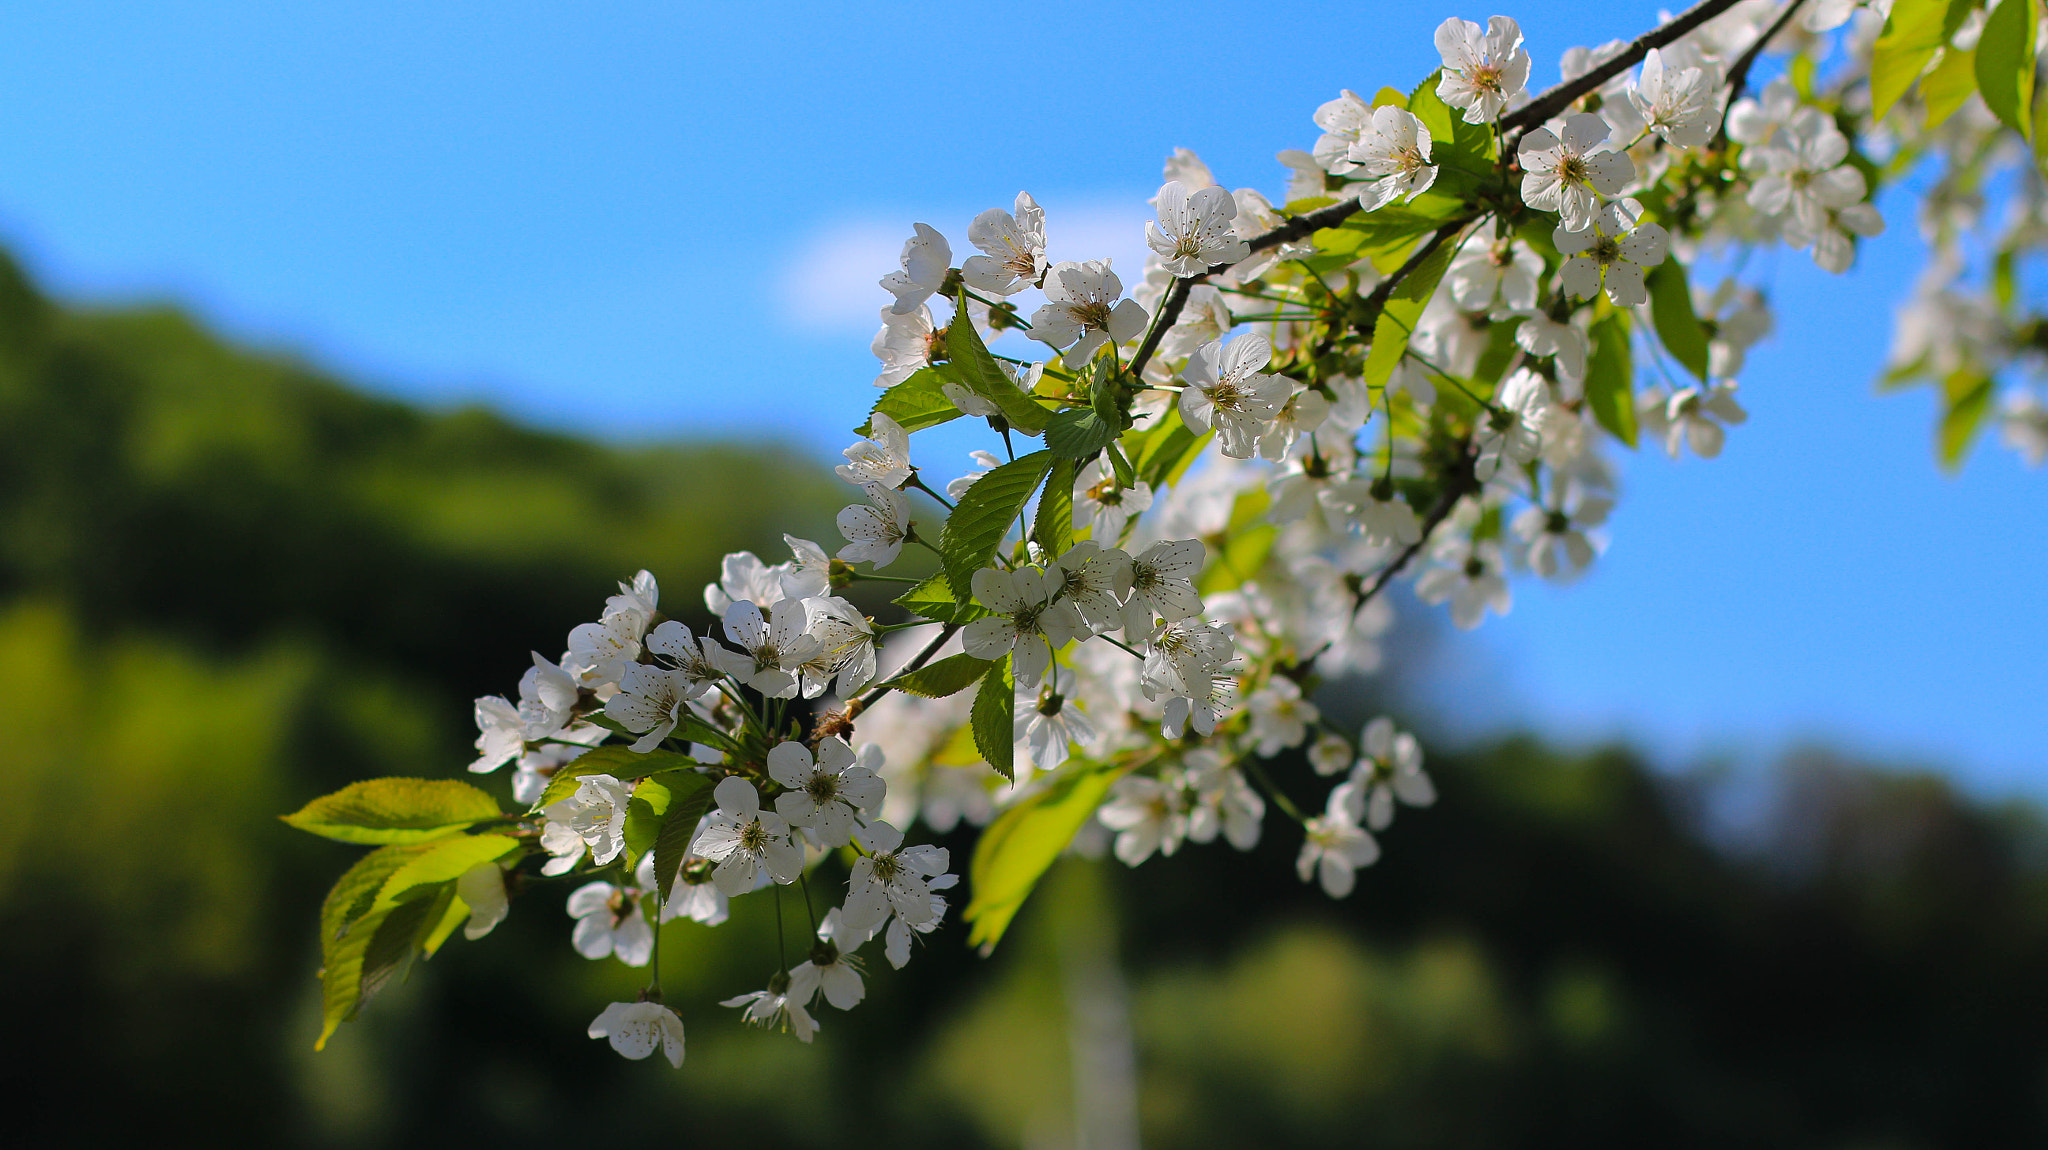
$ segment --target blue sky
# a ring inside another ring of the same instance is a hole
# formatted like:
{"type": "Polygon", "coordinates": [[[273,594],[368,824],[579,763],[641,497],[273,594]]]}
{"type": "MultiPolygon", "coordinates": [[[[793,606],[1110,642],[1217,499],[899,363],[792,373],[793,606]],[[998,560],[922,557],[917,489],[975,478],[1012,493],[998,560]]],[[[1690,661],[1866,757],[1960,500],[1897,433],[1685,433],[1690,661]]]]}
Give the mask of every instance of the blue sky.
{"type": "MultiPolygon", "coordinates": [[[[435,403],[484,399],[530,420],[627,440],[711,433],[773,434],[829,454],[871,398],[874,287],[914,219],[963,239],[966,219],[1028,187],[1048,208],[1056,257],[1113,256],[1135,275],[1146,200],[1171,147],[1196,148],[1228,186],[1281,187],[1274,151],[1313,142],[1309,113],[1342,87],[1410,86],[1435,65],[1430,30],[1452,10],[1425,5],[1297,4],[1266,10],[1239,4],[965,6],[499,4],[73,4],[16,10],[0,52],[0,234],[59,293],[83,300],[174,299],[240,338],[292,352],[375,388],[435,403]]],[[[1774,264],[1779,334],[1753,353],[1741,389],[1752,416],[1718,461],[1631,458],[1612,548],[1589,579],[1563,590],[1522,582],[1512,617],[1459,640],[1444,695],[1473,730],[1529,723],[1574,739],[1629,735],[1674,763],[1723,754],[1755,760],[1809,737],[1894,760],[1947,765],[1977,791],[2048,794],[2044,683],[2048,478],[1986,449],[1955,479],[1932,465],[1928,395],[1876,397],[1871,386],[1919,253],[1906,212],[1892,210],[1893,230],[1842,280],[1789,253],[1774,264]]],[[[1635,34],[1656,22],[1655,3],[1544,3],[1516,7],[1545,83],[1564,47],[1635,34]]]]}

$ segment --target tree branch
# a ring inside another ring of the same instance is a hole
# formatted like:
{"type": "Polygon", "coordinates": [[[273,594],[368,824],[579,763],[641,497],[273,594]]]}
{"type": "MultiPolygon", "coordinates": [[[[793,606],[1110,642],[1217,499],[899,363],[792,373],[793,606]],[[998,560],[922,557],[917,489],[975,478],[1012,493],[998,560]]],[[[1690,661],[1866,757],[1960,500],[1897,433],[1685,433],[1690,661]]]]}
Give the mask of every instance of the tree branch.
{"type": "Polygon", "coordinates": [[[1770,41],[1780,33],[1804,4],[1805,0],[1792,0],[1769,28],[1764,31],[1736,61],[1729,71],[1726,83],[1728,97],[1720,127],[1711,146],[1718,147],[1725,143],[1728,117],[1734,102],[1743,94],[1749,72],[1770,41]]]}

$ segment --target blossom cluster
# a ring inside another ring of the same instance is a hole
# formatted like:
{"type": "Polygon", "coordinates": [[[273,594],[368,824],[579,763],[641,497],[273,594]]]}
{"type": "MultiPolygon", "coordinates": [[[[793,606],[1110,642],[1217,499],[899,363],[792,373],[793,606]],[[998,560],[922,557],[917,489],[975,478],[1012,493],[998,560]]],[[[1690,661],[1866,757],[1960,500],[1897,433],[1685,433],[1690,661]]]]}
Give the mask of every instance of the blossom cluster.
{"type": "MultiPolygon", "coordinates": [[[[850,1010],[865,994],[859,950],[878,937],[892,967],[945,921],[955,879],[944,847],[905,844],[906,827],[941,835],[1003,821],[994,863],[1028,883],[1061,849],[1139,864],[1193,842],[1252,850],[1284,816],[1301,881],[1343,899],[1377,857],[1397,810],[1436,801],[1419,741],[1387,715],[1347,730],[1316,703],[1324,684],[1381,667],[1397,580],[1463,630],[1511,610],[1516,577],[1569,581],[1599,562],[1620,493],[1613,444],[1714,458],[1746,417],[1735,378],[1774,320],[1738,253],[1780,243],[1838,274],[1885,224],[1873,202],[1881,154],[1961,153],[1999,121],[1966,105],[1940,133],[1914,101],[1873,117],[1870,67],[1883,17],[1858,3],[1710,0],[1642,41],[1564,50],[1558,88],[1531,93],[1532,55],[1514,19],[1445,20],[1434,36],[1442,67],[1412,91],[1342,92],[1307,117],[1321,133],[1309,149],[1280,151],[1286,191],[1226,190],[1192,151],[1167,160],[1140,276],[1128,286],[1108,259],[1052,260],[1057,224],[1028,192],[973,218],[963,261],[943,231],[919,222],[881,285],[878,395],[837,473],[858,495],[837,516],[837,546],[786,536],[788,559],[733,553],[702,597],[712,633],[663,614],[655,579],[642,571],[553,660],[535,652],[516,694],[476,702],[478,774],[513,765],[507,846],[476,845],[494,807],[459,825],[483,857],[439,896],[478,938],[528,882],[573,878],[571,944],[586,957],[654,968],[642,1001],[608,1006],[589,1029],[627,1057],[683,1056],[682,1022],[660,999],[658,943],[664,921],[719,925],[736,898],[800,886],[808,932],[796,963],[780,948],[766,986],[725,1003],[809,1041],[823,1002],[850,1010]],[[959,419],[986,424],[988,446],[940,485],[915,433],[959,419]],[[870,616],[851,588],[893,585],[894,603],[870,616]],[[1747,93],[1759,58],[1790,54],[1785,72],[1747,93]],[[812,892],[830,877],[845,893],[813,918],[812,892]]],[[[1989,380],[2020,339],[1959,288],[1956,270],[1923,291],[1898,355],[1906,371],[1989,380]]],[[[2006,438],[2037,458],[2048,453],[2048,405],[2025,397],[2007,403],[2006,438]]],[[[976,889],[965,911],[972,943],[993,947],[1014,911],[976,889]]]]}

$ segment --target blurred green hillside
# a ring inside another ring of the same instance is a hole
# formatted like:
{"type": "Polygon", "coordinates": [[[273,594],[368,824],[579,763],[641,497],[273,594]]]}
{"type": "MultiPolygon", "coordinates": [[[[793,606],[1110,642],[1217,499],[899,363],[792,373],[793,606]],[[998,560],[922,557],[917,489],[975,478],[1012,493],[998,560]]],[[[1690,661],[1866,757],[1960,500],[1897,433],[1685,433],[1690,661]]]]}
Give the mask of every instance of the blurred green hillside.
{"type": "MultiPolygon", "coordinates": [[[[626,1063],[580,1034],[599,1006],[638,984],[631,972],[575,957],[558,891],[537,891],[484,943],[456,941],[316,1054],[315,907],[355,850],[288,830],[274,816],[349,780],[381,774],[454,775],[469,758],[471,698],[512,689],[533,645],[550,654],[636,568],[654,569],[669,607],[689,612],[725,550],[779,551],[782,530],[826,541],[843,489],[817,462],[763,445],[616,448],[521,428],[483,411],[429,412],[368,397],[295,364],[230,348],[171,310],[87,312],[54,305],[0,264],[0,692],[9,834],[0,838],[0,966],[12,991],[0,1079],[11,1145],[455,1146],[459,1145],[1072,1146],[1077,1093],[1102,1089],[1087,1036],[1121,1017],[1138,1060],[1134,1101],[1149,1146],[2033,1146],[2048,1140],[2048,836],[2032,808],[1973,805],[1937,781],[1809,756],[1743,787],[1652,774],[1625,751],[1565,756],[1526,740],[1430,761],[1445,799],[1431,812],[1404,812],[1353,899],[1334,904],[1292,880],[1296,836],[1277,817],[1254,855],[1194,847],[1141,868],[1063,862],[994,960],[973,958],[949,926],[900,974],[875,961],[866,1004],[830,1013],[815,1046],[745,1030],[714,1000],[759,987],[772,945],[767,907],[744,902],[718,931],[678,923],[664,939],[664,981],[690,1027],[686,1067],[626,1063]]],[[[1366,699],[1340,692],[1326,703],[1362,717],[1366,699]]]]}

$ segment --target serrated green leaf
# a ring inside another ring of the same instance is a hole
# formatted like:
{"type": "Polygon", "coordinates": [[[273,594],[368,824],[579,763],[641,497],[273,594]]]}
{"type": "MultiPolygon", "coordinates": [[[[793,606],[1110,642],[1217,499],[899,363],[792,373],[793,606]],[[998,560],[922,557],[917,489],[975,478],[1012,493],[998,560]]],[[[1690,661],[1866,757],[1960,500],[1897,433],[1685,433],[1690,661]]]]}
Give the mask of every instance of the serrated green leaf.
{"type": "Polygon", "coordinates": [[[1959,469],[1974,438],[1992,411],[1994,387],[1992,377],[1966,367],[1953,373],[1942,384],[1944,409],[1938,430],[1939,459],[1943,467],[1951,472],[1959,469]]]}
{"type": "MultiPolygon", "coordinates": [[[[871,415],[878,413],[888,415],[909,433],[945,423],[963,415],[943,393],[942,385],[945,380],[940,372],[928,367],[920,369],[907,379],[885,390],[871,409],[871,415]]],[[[865,436],[872,434],[872,417],[867,424],[855,429],[855,434],[865,436]]]]}
{"type": "Polygon", "coordinates": [[[672,776],[663,776],[670,795],[669,804],[653,844],[658,895],[663,905],[667,904],[673,886],[699,822],[713,803],[714,780],[702,772],[677,772],[672,776]]]}
{"type": "Polygon", "coordinates": [[[1391,106],[1407,109],[1408,105],[1408,98],[1406,94],[1397,89],[1390,86],[1383,86],[1375,95],[1372,101],[1372,107],[1391,106]]]}
{"type": "Polygon", "coordinates": [[[1872,51],[1870,83],[1873,117],[1881,119],[1927,67],[1933,56],[1945,43],[1944,31],[1950,5],[1949,0],[1897,0],[1872,51]]]}
{"type": "Polygon", "coordinates": [[[1705,331],[1695,314],[1688,282],[1682,264],[1672,255],[1647,276],[1654,327],[1666,350],[1695,377],[1705,383],[1709,370],[1709,342],[1705,331]]]}
{"type": "Polygon", "coordinates": [[[976,748],[990,765],[1007,780],[1014,778],[1014,687],[1010,674],[1011,657],[1006,654],[1002,659],[990,665],[972,704],[970,722],[976,748]]]}
{"type": "Polygon", "coordinates": [[[364,844],[417,843],[456,834],[475,823],[504,815],[495,797],[462,781],[406,778],[382,778],[362,781],[316,799],[282,820],[301,830],[340,841],[364,844]]]}
{"type": "Polygon", "coordinates": [[[946,576],[941,572],[930,576],[893,601],[917,616],[936,621],[962,624],[987,615],[987,611],[970,600],[964,603],[957,600],[946,576]]]}
{"type": "Polygon", "coordinates": [[[1960,50],[1952,46],[1945,49],[1941,57],[1920,81],[1920,89],[1926,110],[1925,126],[1930,129],[1938,126],[1958,110],[1977,89],[1974,49],[1960,50]]]}
{"type": "Polygon", "coordinates": [[[431,844],[405,844],[382,847],[363,856],[338,879],[323,903],[320,917],[322,946],[346,936],[354,923],[374,906],[377,896],[391,875],[426,849],[431,844]]]}
{"type": "Polygon", "coordinates": [[[430,915],[434,920],[434,925],[427,929],[419,944],[421,957],[431,959],[455,929],[467,921],[472,909],[458,897],[453,883],[442,890],[435,903],[438,910],[438,915],[430,915]]]}
{"type": "Polygon", "coordinates": [[[995,361],[971,322],[967,322],[967,297],[963,288],[957,299],[957,319],[947,328],[948,373],[977,395],[994,403],[1012,427],[1026,435],[1036,435],[1044,430],[1050,412],[1019,388],[995,361]]]}
{"type": "Polygon", "coordinates": [[[1032,537],[1047,554],[1054,557],[1062,555],[1072,546],[1074,533],[1073,514],[1073,491],[1077,467],[1074,459],[1062,458],[1057,460],[1049,471],[1044,489],[1040,495],[1033,522],[1032,537]]]}
{"type": "Polygon", "coordinates": [[[968,601],[971,595],[971,578],[975,570],[988,566],[1000,543],[1052,465],[1054,454],[1047,449],[1015,459],[986,473],[967,489],[946,521],[939,543],[946,574],[958,601],[968,601]]]}
{"type": "MultiPolygon", "coordinates": [[[[558,769],[531,810],[538,811],[575,793],[584,776],[607,774],[625,781],[642,778],[665,771],[699,766],[690,756],[671,751],[657,749],[643,754],[635,753],[627,746],[614,744],[594,748],[558,769]]],[[[684,728],[679,723],[678,734],[684,728]]]]}
{"type": "Polygon", "coordinates": [[[2035,79],[2035,34],[2040,18],[2040,0],[1999,0],[1989,12],[1975,52],[1974,68],[1979,90],[1987,106],[1999,120],[2029,139],[2033,138],[2032,114],[2035,79]]]}
{"type": "Polygon", "coordinates": [[[888,681],[887,686],[926,698],[948,697],[973,685],[987,674],[994,663],[962,653],[945,658],[917,670],[888,681]]]}
{"type": "Polygon", "coordinates": [[[1060,411],[1052,416],[1046,428],[1046,440],[1049,450],[1057,457],[1078,460],[1091,455],[1115,441],[1121,433],[1121,428],[1114,423],[1105,421],[1094,408],[1079,408],[1060,411]]]}
{"type": "Polygon", "coordinates": [[[1111,785],[1125,773],[1125,769],[1075,760],[1059,770],[1048,786],[1006,810],[981,833],[970,866],[972,897],[962,917],[970,926],[969,943],[986,955],[992,951],[1042,875],[1101,804],[1111,785]]]}
{"type": "Polygon", "coordinates": [[[1600,424],[1626,445],[1633,447],[1638,443],[1633,391],[1633,370],[1626,315],[1616,311],[1596,321],[1591,330],[1591,348],[1584,391],[1586,400],[1600,424]]]}

